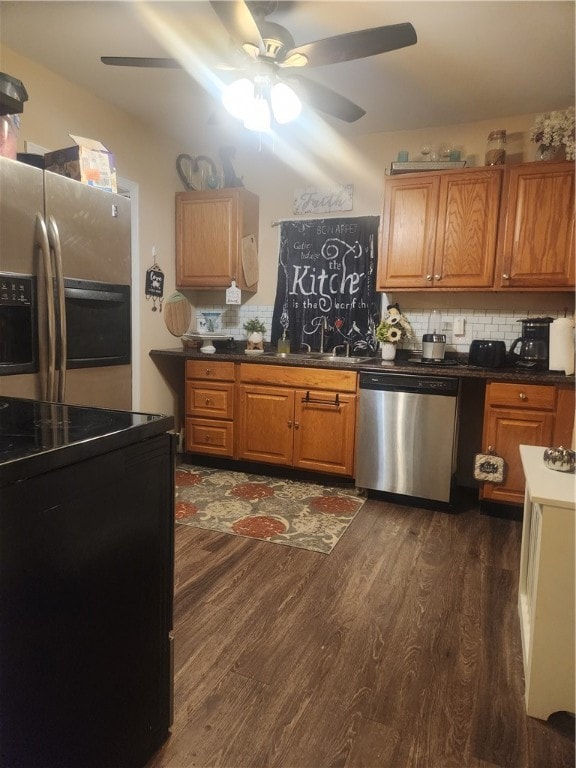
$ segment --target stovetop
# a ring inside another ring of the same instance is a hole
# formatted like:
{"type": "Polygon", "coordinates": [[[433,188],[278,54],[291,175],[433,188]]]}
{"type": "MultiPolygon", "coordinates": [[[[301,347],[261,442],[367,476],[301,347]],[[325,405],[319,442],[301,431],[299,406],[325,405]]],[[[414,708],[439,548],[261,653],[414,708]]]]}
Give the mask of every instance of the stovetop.
{"type": "Polygon", "coordinates": [[[16,398],[0,397],[0,467],[4,476],[8,466],[44,457],[54,465],[63,463],[62,459],[54,459],[55,452],[67,455],[67,462],[74,458],[74,448],[83,450],[75,452],[83,458],[96,451],[96,442],[115,437],[115,443],[126,442],[128,434],[148,425],[154,426],[154,431],[163,431],[156,426],[171,429],[173,419],[161,415],[130,412],[62,404],[16,398]]]}

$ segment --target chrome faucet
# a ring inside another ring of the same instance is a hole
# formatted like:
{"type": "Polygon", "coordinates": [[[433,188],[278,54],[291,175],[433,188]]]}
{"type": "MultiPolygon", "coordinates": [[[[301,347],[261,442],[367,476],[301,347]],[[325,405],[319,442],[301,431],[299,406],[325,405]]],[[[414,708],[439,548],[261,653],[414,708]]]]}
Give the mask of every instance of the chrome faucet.
{"type": "Polygon", "coordinates": [[[334,346],[333,351],[332,349],[332,354],[335,355],[337,354],[337,350],[342,349],[346,350],[345,351],[345,356],[348,357],[350,356],[350,346],[349,342],[346,341],[345,343],[334,346]]]}
{"type": "Polygon", "coordinates": [[[301,345],[301,349],[307,348],[304,350],[309,353],[311,352],[311,347],[308,343],[302,342],[301,345]]]}

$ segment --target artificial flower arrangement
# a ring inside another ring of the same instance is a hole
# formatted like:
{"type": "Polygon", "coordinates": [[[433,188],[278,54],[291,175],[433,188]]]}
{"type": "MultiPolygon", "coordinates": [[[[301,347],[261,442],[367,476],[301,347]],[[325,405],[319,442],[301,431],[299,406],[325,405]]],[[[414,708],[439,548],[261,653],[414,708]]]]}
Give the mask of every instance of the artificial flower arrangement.
{"type": "Polygon", "coordinates": [[[376,329],[376,338],[379,342],[386,343],[386,342],[395,344],[404,339],[412,338],[412,328],[410,323],[401,312],[398,303],[387,306],[387,312],[382,318],[376,329]]]}
{"type": "Polygon", "coordinates": [[[549,147],[564,147],[567,160],[575,160],[575,111],[574,106],[562,111],[555,111],[538,115],[532,128],[530,137],[532,141],[538,144],[549,147]]]}

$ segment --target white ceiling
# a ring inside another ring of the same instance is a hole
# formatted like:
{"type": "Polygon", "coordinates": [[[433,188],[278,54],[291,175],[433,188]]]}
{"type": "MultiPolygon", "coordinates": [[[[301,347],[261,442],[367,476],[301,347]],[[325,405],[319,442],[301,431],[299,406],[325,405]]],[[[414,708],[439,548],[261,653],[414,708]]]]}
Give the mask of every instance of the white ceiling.
{"type": "MultiPolygon", "coordinates": [[[[327,121],[345,136],[459,123],[565,108],[575,102],[575,2],[534,1],[400,2],[363,2],[295,0],[283,3],[268,19],[286,27],[299,44],[355,30],[408,21],[417,29],[418,41],[414,46],[361,60],[310,69],[305,75],[341,93],[367,110],[367,114],[353,125],[331,119],[327,121]]],[[[35,60],[117,106],[188,142],[195,131],[216,130],[208,121],[218,104],[211,73],[204,73],[200,61],[222,62],[230,59],[230,41],[218,18],[206,0],[167,2],[34,2],[0,1],[0,41],[12,49],[35,60]],[[99,61],[101,56],[178,56],[189,71],[106,67],[99,61]]]]}

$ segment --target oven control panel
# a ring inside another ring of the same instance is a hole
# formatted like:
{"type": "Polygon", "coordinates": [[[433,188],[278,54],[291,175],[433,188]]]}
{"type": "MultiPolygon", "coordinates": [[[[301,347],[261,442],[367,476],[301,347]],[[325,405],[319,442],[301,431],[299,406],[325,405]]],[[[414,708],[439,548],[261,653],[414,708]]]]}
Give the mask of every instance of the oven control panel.
{"type": "Polygon", "coordinates": [[[33,305],[34,287],[34,280],[33,276],[5,273],[0,273],[0,306],[22,306],[29,307],[33,305]]]}

